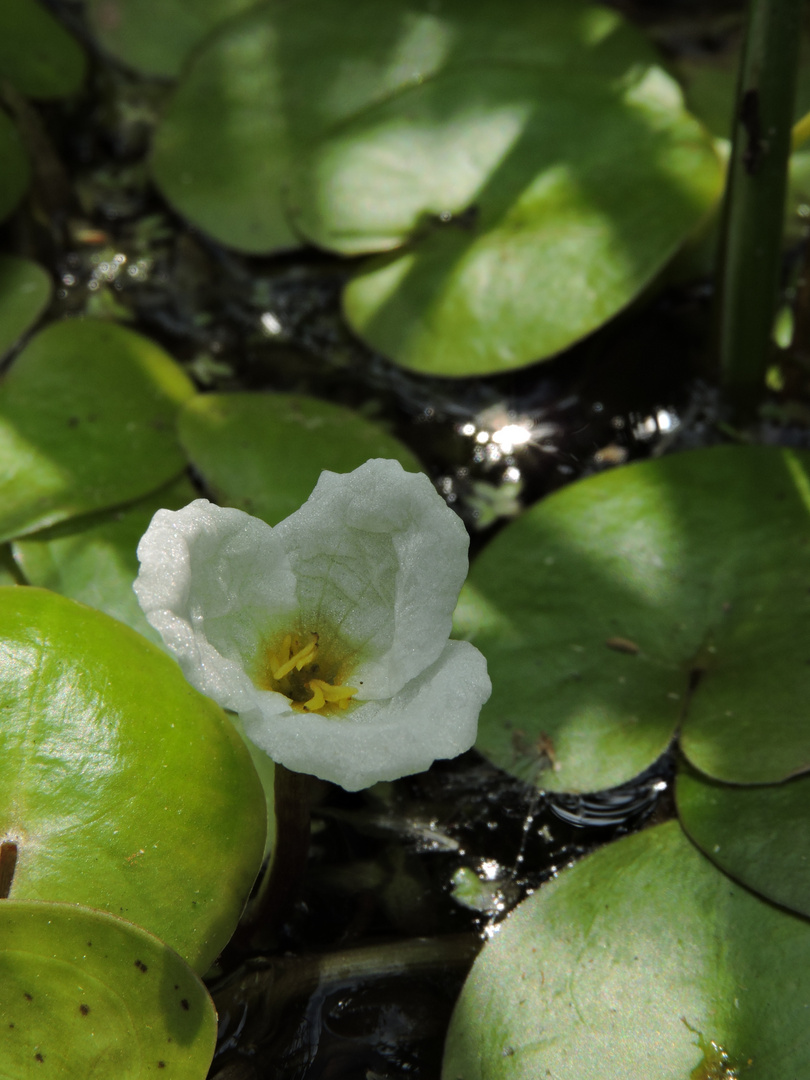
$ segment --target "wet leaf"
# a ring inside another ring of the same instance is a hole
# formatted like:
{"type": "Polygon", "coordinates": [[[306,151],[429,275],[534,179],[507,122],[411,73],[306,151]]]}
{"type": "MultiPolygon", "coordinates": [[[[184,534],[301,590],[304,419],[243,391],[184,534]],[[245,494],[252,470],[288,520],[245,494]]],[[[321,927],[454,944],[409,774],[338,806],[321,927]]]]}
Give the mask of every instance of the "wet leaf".
{"type": "Polygon", "coordinates": [[[688,834],[713,862],[732,877],[776,903],[810,916],[810,831],[808,827],[808,809],[810,805],[810,777],[804,776],[775,785],[738,787],[712,781],[687,767],[678,774],[676,793],[679,817],[688,834]]]}
{"type": "Polygon", "coordinates": [[[771,782],[810,766],[810,679],[806,629],[810,606],[810,454],[765,448],[719,447],[635,464],[580,481],[551,496],[506,527],[475,561],[456,614],[456,635],[472,639],[487,658],[494,694],[481,713],[477,747],[502,768],[551,789],[593,791],[623,783],[651,764],[670,742],[680,722],[683,751],[698,768],[719,779],[748,783],[771,782]]]}
{"type": "Polygon", "coordinates": [[[74,516],[127,502],[155,489],[182,471],[186,462],[175,436],[175,416],[180,403],[193,394],[193,386],[179,367],[160,347],[134,332],[107,322],[85,319],[54,322],[30,340],[0,384],[0,540],[26,534],[74,516]]]}
{"type": "Polygon", "coordinates": [[[275,525],[298,509],[308,499],[322,470],[350,472],[372,457],[396,458],[408,471],[421,471],[418,460],[382,427],[348,409],[314,398],[293,395],[236,393],[200,395],[190,400],[181,412],[179,422],[180,439],[190,459],[219,503],[236,507],[275,525]]]}
{"type": "Polygon", "coordinates": [[[730,881],[690,844],[675,821],[636,834],[600,849],[538,890],[509,916],[474,964],[451,1021],[442,1074],[445,1080],[531,1080],[552,1075],[556,1080],[670,1080],[674,1077],[721,1080],[750,1075],[762,1080],[779,1080],[802,1073],[810,1051],[806,1018],[810,1002],[810,923],[769,904],[730,881]]]}
{"type": "Polygon", "coordinates": [[[217,1014],[201,981],[179,956],[151,934],[116,917],[73,905],[5,900],[0,905],[0,1014],[3,1028],[2,1073],[4,1080],[27,1080],[38,1075],[60,1080],[95,1077],[134,1080],[157,1075],[181,1080],[204,1080],[214,1052],[217,1014]]]}
{"type": "Polygon", "coordinates": [[[162,639],[146,620],[135,597],[132,586],[138,572],[137,545],[156,511],[161,508],[179,509],[198,497],[198,493],[184,476],[141,500],[121,508],[73,519],[13,543],[14,558],[28,583],[55,591],[111,615],[162,647],[162,639]]]}
{"type": "Polygon", "coordinates": [[[10,899],[69,901],[105,910],[134,922],[157,934],[200,972],[204,972],[232,934],[259,866],[264,844],[266,815],[261,786],[242,740],[219,707],[190,688],[174,661],[139,635],[107,616],[40,588],[0,588],[0,710],[4,718],[0,739],[0,837],[18,847],[10,899]]]}
{"type": "Polygon", "coordinates": [[[75,93],[80,89],[85,73],[85,55],[77,41],[39,0],[15,0],[0,5],[0,78],[8,79],[18,91],[29,97],[50,99],[75,93]]]}
{"type": "Polygon", "coordinates": [[[170,77],[177,76],[190,52],[220,23],[251,6],[256,0],[88,0],[88,18],[97,38],[104,48],[119,60],[145,75],[170,77]]]}
{"type": "Polygon", "coordinates": [[[632,64],[650,62],[654,55],[644,39],[608,9],[567,0],[537,4],[527,0],[509,0],[498,7],[446,0],[439,9],[415,0],[355,0],[349,20],[342,0],[302,0],[292,5],[273,0],[228,23],[198,51],[184,76],[156,134],[153,167],[157,183],[179,211],[223,243],[250,252],[264,252],[298,243],[282,204],[290,173],[300,154],[330,128],[451,68],[497,63],[546,66],[618,79],[632,64]]]}
{"type": "Polygon", "coordinates": [[[16,343],[23,333],[32,327],[49,303],[52,290],[51,279],[45,270],[33,261],[12,255],[0,255],[0,357],[16,343]]]}

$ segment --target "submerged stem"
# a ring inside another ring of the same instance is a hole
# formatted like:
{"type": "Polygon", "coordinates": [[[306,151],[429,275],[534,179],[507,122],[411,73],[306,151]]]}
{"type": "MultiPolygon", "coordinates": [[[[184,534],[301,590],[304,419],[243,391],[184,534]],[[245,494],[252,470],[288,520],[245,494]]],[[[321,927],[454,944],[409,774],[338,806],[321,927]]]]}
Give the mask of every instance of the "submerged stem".
{"type": "Polygon", "coordinates": [[[779,276],[787,170],[791,144],[791,124],[798,61],[801,0],[751,0],[738,86],[732,153],[725,199],[719,270],[719,354],[721,383],[739,419],[752,415],[762,391],[769,354],[779,276]]]}
{"type": "Polygon", "coordinates": [[[291,1001],[310,998],[317,990],[323,994],[340,986],[353,986],[392,977],[413,976],[431,972],[442,974],[457,972],[463,977],[482,947],[482,937],[471,932],[434,938],[421,938],[344,950],[333,954],[270,958],[254,961],[212,991],[220,1017],[249,1017],[249,1031],[242,1034],[246,1041],[257,1045],[272,1032],[291,1001]]]}

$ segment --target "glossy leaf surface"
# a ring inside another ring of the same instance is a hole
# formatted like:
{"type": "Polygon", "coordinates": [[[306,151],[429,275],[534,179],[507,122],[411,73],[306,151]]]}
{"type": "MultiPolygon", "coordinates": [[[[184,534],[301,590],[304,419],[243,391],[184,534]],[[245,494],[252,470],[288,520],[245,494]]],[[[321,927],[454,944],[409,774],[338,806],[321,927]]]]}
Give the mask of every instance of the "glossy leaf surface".
{"type": "Polygon", "coordinates": [[[13,543],[14,558],[28,583],[60,593],[114,617],[157,644],[162,644],[159,634],[148,623],[137,602],[132,586],[138,572],[137,545],[156,511],[161,508],[178,509],[199,496],[186,477],[182,478],[140,500],[121,508],[70,520],[13,543]]]}
{"type": "Polygon", "coordinates": [[[802,776],[780,784],[761,786],[734,786],[712,781],[688,768],[678,774],[676,794],[679,817],[687,833],[715,864],[734,878],[774,902],[806,915],[810,915],[810,777],[802,776]]]}
{"type": "Polygon", "coordinates": [[[557,1080],[671,1080],[675,1077],[708,1080],[750,1076],[762,1080],[779,1080],[802,1073],[810,1051],[806,1018],[810,1003],[810,922],[778,909],[731,882],[688,841],[675,821],[640,832],[598,850],[542,887],[512,913],[477,959],[456,1007],[448,1035],[443,1080],[531,1080],[552,1076],[557,1080]]]}
{"type": "Polygon", "coordinates": [[[379,426],[346,408],[313,398],[293,395],[236,393],[199,395],[188,402],[179,417],[179,437],[190,459],[220,504],[237,507],[274,525],[296,511],[309,497],[323,468],[339,473],[350,472],[372,457],[396,458],[407,471],[420,472],[420,464],[405,446],[379,426]]]}
{"type": "Polygon", "coordinates": [[[0,539],[19,536],[81,514],[127,502],[157,488],[182,471],[186,464],[174,432],[176,411],[181,403],[194,392],[186,375],[162,349],[137,333],[107,322],[85,319],[52,323],[30,340],[0,383],[0,539]]]}
{"type": "Polygon", "coordinates": [[[199,972],[204,972],[232,934],[262,857],[266,816],[261,787],[241,739],[220,708],[191,688],[174,662],[139,635],[109,617],[45,590],[16,586],[0,590],[0,708],[5,719],[0,736],[0,835],[18,848],[10,898],[68,901],[106,910],[148,928],[181,954],[199,972]]]}
{"type": "Polygon", "coordinates": [[[772,782],[810,766],[810,668],[807,664],[807,627],[810,616],[810,459],[807,454],[766,448],[720,447],[639,463],[580,481],[547,498],[504,529],[475,561],[456,613],[456,635],[469,637],[486,655],[494,693],[481,714],[477,747],[506,770],[555,790],[593,791],[623,783],[647,767],[666,748],[680,723],[683,751],[699,769],[721,779],[746,783],[772,782]]]}
{"type": "Polygon", "coordinates": [[[175,1077],[179,1080],[204,1080],[213,1054],[216,1035],[216,1013],[202,982],[180,957],[153,935],[116,917],[75,905],[4,900],[0,906],[0,1014],[3,1020],[1,1076],[6,1080],[24,1080],[41,1075],[59,1079],[135,1080],[155,1076],[175,1077]]]}

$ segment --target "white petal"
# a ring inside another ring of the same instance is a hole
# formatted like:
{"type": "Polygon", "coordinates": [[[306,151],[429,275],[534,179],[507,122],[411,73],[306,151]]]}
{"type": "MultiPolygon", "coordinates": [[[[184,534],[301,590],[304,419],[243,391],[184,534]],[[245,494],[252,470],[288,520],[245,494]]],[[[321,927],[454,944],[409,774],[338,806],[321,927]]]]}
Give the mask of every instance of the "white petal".
{"type": "MultiPolygon", "coordinates": [[[[238,510],[222,508],[200,498],[179,511],[158,510],[137,548],[141,566],[134,589],[148,620],[155,627],[193,685],[225,707],[238,711],[248,706],[257,692],[244,668],[251,667],[262,639],[285,624],[296,609],[295,580],[282,543],[267,524],[238,510]]],[[[288,708],[282,695],[264,693],[269,698],[277,699],[277,708],[288,708]]]]}
{"type": "Polygon", "coordinates": [[[461,520],[446,505],[425,475],[406,473],[396,461],[376,459],[345,475],[324,471],[308,502],[274,529],[285,545],[296,577],[300,608],[315,629],[320,621],[336,629],[359,651],[360,663],[352,678],[352,686],[362,682],[361,699],[389,698],[440,656],[449,636],[453,611],[467,571],[468,536],[461,520]]]}
{"type": "Polygon", "coordinates": [[[449,641],[438,660],[389,700],[364,703],[333,717],[289,711],[283,715],[262,715],[262,698],[270,696],[256,692],[253,709],[241,714],[245,733],[272,758],[289,768],[338,783],[348,790],[359,790],[376,782],[424,771],[438,758],[451,758],[468,749],[476,739],[478,713],[492,690],[484,658],[476,648],[467,642],[449,641]]]}

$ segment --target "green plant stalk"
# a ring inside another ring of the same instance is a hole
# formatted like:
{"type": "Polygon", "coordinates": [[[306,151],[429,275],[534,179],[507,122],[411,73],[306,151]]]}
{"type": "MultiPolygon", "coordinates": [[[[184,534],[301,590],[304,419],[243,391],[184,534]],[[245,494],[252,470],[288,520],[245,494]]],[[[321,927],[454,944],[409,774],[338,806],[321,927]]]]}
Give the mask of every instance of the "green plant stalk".
{"type": "Polygon", "coordinates": [[[798,60],[802,0],[750,0],[746,37],[739,78],[731,160],[727,183],[719,259],[719,342],[720,382],[739,420],[752,414],[764,389],[779,278],[787,172],[791,143],[791,124],[798,60]]]}

